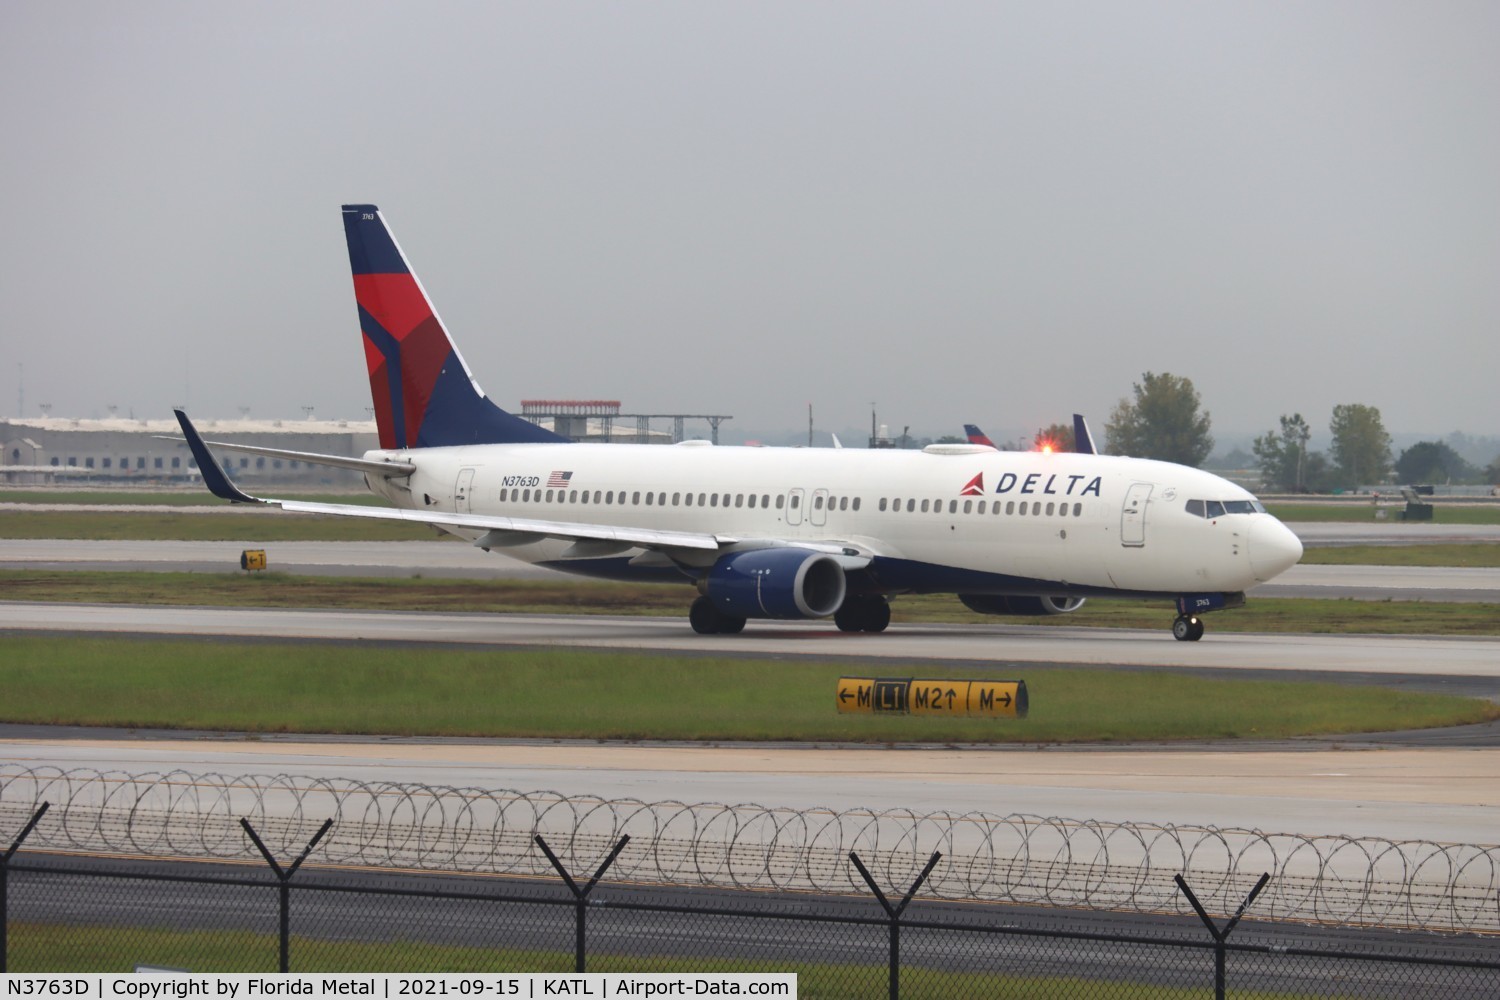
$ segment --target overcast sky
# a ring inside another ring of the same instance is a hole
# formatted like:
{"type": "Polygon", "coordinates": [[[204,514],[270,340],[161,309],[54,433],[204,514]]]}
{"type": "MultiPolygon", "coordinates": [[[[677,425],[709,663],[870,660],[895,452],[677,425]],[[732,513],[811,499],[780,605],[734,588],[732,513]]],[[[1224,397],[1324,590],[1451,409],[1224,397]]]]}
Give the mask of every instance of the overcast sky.
{"type": "Polygon", "coordinates": [[[1392,432],[1500,434],[1500,4],[1444,2],[702,3],[66,3],[0,2],[0,387],[0,414],[25,414],[167,416],[173,403],[214,415],[364,417],[370,404],[338,206],[379,204],[487,393],[508,408],[522,398],[619,398],[627,411],[730,413],[740,435],[804,427],[811,402],[820,428],[868,427],[871,402],[895,429],[948,434],[971,420],[1003,433],[1089,414],[1097,430],[1144,370],[1190,377],[1221,438],[1273,428],[1280,413],[1303,412],[1323,447],[1335,403],[1374,404],[1392,432]]]}

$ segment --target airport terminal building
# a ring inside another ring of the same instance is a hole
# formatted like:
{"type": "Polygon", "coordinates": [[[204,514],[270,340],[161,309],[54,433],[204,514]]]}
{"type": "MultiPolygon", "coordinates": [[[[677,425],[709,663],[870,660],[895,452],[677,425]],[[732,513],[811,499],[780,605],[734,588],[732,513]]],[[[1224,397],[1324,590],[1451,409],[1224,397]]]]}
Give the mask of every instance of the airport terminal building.
{"type": "MultiPolygon", "coordinates": [[[[195,479],[198,471],[175,419],[142,420],[116,417],[97,419],[43,417],[0,420],[0,441],[4,442],[3,478],[9,483],[91,482],[121,485],[135,483],[184,483],[195,479]]],[[[358,456],[379,445],[374,421],[210,419],[194,421],[206,439],[326,454],[358,456]]],[[[236,479],[342,486],[360,484],[357,473],[307,463],[225,451],[218,454],[221,461],[236,479]]]]}
{"type": "MultiPolygon", "coordinates": [[[[146,420],[117,417],[94,419],[47,417],[0,419],[0,437],[4,450],[0,465],[0,484],[88,483],[117,485],[187,483],[198,479],[197,468],[174,418],[146,420]]],[[[622,443],[672,443],[683,439],[685,420],[708,420],[715,441],[720,423],[731,418],[726,415],[668,414],[625,414],[615,400],[526,400],[520,414],[530,421],[576,440],[622,443]],[[670,431],[651,426],[653,421],[669,421],[670,431]]],[[[211,419],[193,418],[206,441],[236,443],[320,454],[358,457],[380,445],[374,420],[211,419]]],[[[339,487],[357,487],[363,482],[359,473],[304,462],[221,450],[216,454],[234,479],[252,486],[257,482],[339,487]]]]}

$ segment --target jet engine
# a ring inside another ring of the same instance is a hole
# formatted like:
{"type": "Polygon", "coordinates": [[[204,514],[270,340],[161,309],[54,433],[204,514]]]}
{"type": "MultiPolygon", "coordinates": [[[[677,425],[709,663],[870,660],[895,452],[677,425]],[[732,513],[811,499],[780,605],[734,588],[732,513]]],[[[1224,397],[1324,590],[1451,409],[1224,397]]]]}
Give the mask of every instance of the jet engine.
{"type": "Polygon", "coordinates": [[[1078,610],[1085,603],[1085,599],[1080,597],[1041,596],[1033,595],[1014,596],[969,594],[959,594],[959,598],[966,607],[978,613],[1001,616],[1035,616],[1064,614],[1078,610]]]}
{"type": "Polygon", "coordinates": [[[782,547],[751,550],[722,556],[710,569],[699,585],[700,590],[723,615],[738,619],[755,618],[788,619],[827,617],[838,610],[846,597],[845,571],[831,555],[803,549],[782,547]]]}

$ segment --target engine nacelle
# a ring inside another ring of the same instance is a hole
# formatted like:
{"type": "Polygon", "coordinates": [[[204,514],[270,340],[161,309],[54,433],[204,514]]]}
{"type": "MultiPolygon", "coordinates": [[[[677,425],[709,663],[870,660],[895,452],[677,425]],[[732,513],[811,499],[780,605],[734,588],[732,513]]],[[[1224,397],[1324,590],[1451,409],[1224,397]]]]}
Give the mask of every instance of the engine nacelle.
{"type": "Polygon", "coordinates": [[[1035,616],[1064,614],[1078,610],[1085,602],[1085,598],[1029,595],[1020,596],[960,594],[959,598],[966,607],[978,613],[1001,616],[1035,616]]]}
{"type": "Polygon", "coordinates": [[[837,611],[844,601],[847,585],[843,569],[832,556],[804,549],[786,547],[758,549],[726,555],[713,564],[699,588],[723,614],[739,618],[797,619],[826,617],[837,611]]]}

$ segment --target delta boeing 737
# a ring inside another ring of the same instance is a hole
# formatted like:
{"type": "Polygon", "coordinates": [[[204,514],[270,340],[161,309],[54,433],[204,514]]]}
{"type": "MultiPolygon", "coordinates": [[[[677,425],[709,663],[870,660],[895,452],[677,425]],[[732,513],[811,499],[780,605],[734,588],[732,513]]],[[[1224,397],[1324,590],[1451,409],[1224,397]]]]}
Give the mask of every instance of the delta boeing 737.
{"type": "Polygon", "coordinates": [[[1247,491],[1205,471],[1164,462],[1084,453],[1007,452],[976,444],[936,444],[920,451],[728,447],[688,441],[674,446],[576,443],[501,409],[482,392],[376,206],[351,204],[342,210],[380,446],[359,459],[204,442],[184,412],[176,414],[208,488],[220,498],[305,512],[422,522],[518,560],[591,577],[687,583],[697,590],[688,618],[698,633],[737,633],[749,619],[832,619],[843,632],[881,632],[890,624],[890,601],[906,594],[952,593],[974,611],[998,615],[1059,614],[1077,609],[1087,597],[1165,597],[1175,602],[1174,637],[1194,641],[1203,635],[1202,613],[1244,604],[1244,590],[1275,577],[1299,561],[1301,542],[1247,491]],[[230,481],[209,446],[357,469],[389,508],[253,498],[230,481]]]}

